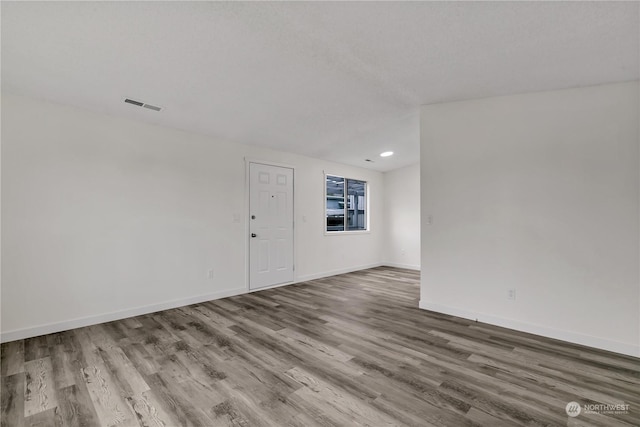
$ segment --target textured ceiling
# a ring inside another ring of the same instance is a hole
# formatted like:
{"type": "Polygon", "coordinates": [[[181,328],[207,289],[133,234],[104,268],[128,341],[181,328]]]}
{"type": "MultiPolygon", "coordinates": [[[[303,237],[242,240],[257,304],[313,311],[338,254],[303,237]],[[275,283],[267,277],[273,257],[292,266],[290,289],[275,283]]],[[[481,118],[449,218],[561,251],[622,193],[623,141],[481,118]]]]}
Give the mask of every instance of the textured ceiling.
{"type": "Polygon", "coordinates": [[[2,2],[2,90],[242,142],[385,171],[416,162],[419,156],[419,105],[431,103],[639,79],[640,27],[640,3],[588,2],[257,2],[2,2]],[[125,96],[165,107],[160,113],[122,103],[125,96]],[[390,149],[397,154],[383,160],[377,154],[390,149]]]}

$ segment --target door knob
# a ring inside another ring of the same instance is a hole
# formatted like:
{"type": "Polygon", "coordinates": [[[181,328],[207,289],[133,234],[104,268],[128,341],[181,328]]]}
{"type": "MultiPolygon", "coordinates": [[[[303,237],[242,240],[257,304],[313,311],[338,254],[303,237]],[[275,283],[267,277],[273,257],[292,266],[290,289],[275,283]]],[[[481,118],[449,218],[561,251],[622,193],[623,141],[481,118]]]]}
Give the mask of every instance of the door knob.
{"type": "Polygon", "coordinates": [[[257,237],[257,234],[253,233],[251,233],[251,237],[253,238],[257,237]]]}

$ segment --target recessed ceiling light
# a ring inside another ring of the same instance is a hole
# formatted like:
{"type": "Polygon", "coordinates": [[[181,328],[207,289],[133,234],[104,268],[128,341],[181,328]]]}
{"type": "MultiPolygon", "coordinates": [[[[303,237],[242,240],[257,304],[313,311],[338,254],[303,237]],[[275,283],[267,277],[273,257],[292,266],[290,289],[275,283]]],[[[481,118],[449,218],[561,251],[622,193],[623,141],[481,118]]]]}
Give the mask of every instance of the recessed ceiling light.
{"type": "Polygon", "coordinates": [[[381,152],[380,157],[388,157],[393,155],[394,153],[391,151],[387,151],[382,153],[381,152]]]}

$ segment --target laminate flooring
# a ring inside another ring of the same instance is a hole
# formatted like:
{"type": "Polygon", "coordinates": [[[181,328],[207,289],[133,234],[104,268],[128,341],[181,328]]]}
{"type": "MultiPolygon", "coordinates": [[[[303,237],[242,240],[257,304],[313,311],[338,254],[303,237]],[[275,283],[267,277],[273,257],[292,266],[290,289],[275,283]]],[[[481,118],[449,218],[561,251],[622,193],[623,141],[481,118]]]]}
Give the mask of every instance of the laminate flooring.
{"type": "Polygon", "coordinates": [[[381,267],[72,330],[3,344],[1,348],[1,426],[395,426],[549,426],[553,425],[640,426],[640,359],[598,350],[418,309],[419,272],[381,267]],[[572,401],[584,404],[628,404],[630,410],[615,414],[583,413],[569,418],[564,407],[572,401]]]}

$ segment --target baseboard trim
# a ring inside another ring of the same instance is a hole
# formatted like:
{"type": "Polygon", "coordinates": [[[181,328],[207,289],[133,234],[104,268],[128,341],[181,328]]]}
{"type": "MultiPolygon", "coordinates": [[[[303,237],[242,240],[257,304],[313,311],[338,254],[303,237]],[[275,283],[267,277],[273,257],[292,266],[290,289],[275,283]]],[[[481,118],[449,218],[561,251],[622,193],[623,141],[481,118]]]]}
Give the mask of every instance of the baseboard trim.
{"type": "Polygon", "coordinates": [[[251,289],[248,291],[249,293],[262,291],[263,290],[273,289],[277,288],[310,281],[323,278],[362,270],[372,268],[379,267],[388,264],[373,264],[369,265],[362,266],[345,269],[334,270],[330,272],[301,276],[297,278],[293,281],[255,289],[251,289]]]}
{"type": "Polygon", "coordinates": [[[318,273],[302,276],[297,277],[293,283],[299,283],[319,279],[337,275],[344,274],[367,269],[379,267],[386,264],[380,263],[376,263],[374,264],[370,264],[347,268],[334,270],[327,272],[318,273]]]}
{"type": "Polygon", "coordinates": [[[566,331],[528,323],[475,312],[438,304],[431,303],[420,300],[419,305],[421,309],[427,310],[485,323],[506,328],[578,344],[622,354],[635,357],[640,357],[640,346],[636,346],[631,344],[608,340],[603,338],[566,331]]]}
{"type": "Polygon", "coordinates": [[[0,333],[0,343],[35,337],[69,330],[132,317],[209,301],[289,285],[327,277],[380,266],[383,264],[377,263],[309,275],[297,277],[293,282],[280,284],[253,290],[249,290],[245,287],[238,288],[160,303],[91,316],[63,321],[0,333]]]}
{"type": "Polygon", "coordinates": [[[42,325],[0,333],[0,342],[2,343],[44,335],[117,320],[185,306],[203,302],[237,295],[247,293],[247,289],[243,287],[228,290],[160,303],[102,314],[42,325]]]}
{"type": "Polygon", "coordinates": [[[390,267],[399,268],[413,270],[420,271],[421,269],[420,265],[407,264],[397,263],[392,263],[386,262],[381,265],[390,267]]]}

